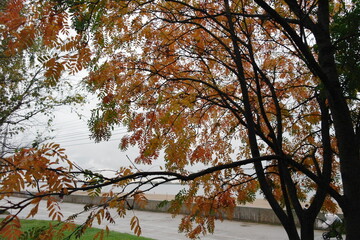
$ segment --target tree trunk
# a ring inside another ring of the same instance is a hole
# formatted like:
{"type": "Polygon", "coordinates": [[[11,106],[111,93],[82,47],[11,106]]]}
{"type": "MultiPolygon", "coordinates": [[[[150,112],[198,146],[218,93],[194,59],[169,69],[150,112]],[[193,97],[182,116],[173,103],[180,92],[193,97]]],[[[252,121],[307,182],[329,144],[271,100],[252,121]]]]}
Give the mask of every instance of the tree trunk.
{"type": "Polygon", "coordinates": [[[349,107],[344,96],[339,80],[334,57],[334,49],[331,42],[329,31],[329,5],[328,1],[323,0],[319,2],[319,23],[322,29],[315,35],[319,48],[319,53],[318,57],[320,66],[327,78],[322,79],[326,90],[338,144],[340,163],[340,170],[343,183],[344,199],[343,210],[346,224],[347,238],[349,240],[360,239],[360,167],[359,146],[353,124],[349,107]]]}
{"type": "Polygon", "coordinates": [[[301,240],[313,240],[314,238],[314,224],[315,220],[313,219],[302,219],[304,220],[300,221],[301,227],[301,240]]]}
{"type": "Polygon", "coordinates": [[[346,204],[347,206],[344,212],[345,221],[346,239],[349,240],[356,240],[360,238],[360,195],[358,195],[358,197],[354,199],[347,199],[346,204]]]}
{"type": "Polygon", "coordinates": [[[283,222],[282,224],[288,236],[289,240],[300,240],[299,235],[297,231],[297,228],[296,228],[294,223],[292,221],[288,221],[284,224],[283,222]]]}
{"type": "MultiPolygon", "coordinates": [[[[327,74],[329,81],[327,87],[327,93],[334,123],[335,131],[338,143],[341,176],[343,183],[345,207],[344,211],[347,225],[347,239],[359,239],[360,235],[360,173],[360,169],[359,148],[354,131],[349,109],[343,96],[342,95],[342,90],[339,83],[333,78],[337,78],[336,69],[336,64],[329,64],[329,60],[331,60],[331,54],[325,52],[326,48],[324,46],[324,51],[319,51],[319,60],[326,59],[322,65],[325,73],[327,74]]],[[[321,44],[319,44],[319,49],[322,49],[321,44]]]]}
{"type": "MultiPolygon", "coordinates": [[[[341,203],[339,202],[343,210],[346,224],[347,238],[351,240],[360,239],[360,152],[360,143],[354,130],[354,126],[350,110],[342,88],[340,83],[334,56],[334,47],[331,41],[329,26],[330,24],[330,1],[326,0],[319,0],[317,3],[317,21],[311,23],[308,27],[314,34],[318,48],[318,62],[314,59],[315,55],[309,51],[307,45],[281,15],[277,12],[264,1],[260,0],[255,0],[274,20],[280,24],[289,35],[292,41],[302,53],[306,63],[311,71],[320,79],[324,87],[331,112],[332,119],[338,146],[340,165],[340,169],[343,185],[343,189],[344,195],[341,203]]],[[[302,9],[300,5],[296,5],[296,1],[289,1],[290,7],[294,12],[298,12],[302,9]]],[[[301,14],[297,16],[305,16],[308,14],[304,12],[301,14]]]]}

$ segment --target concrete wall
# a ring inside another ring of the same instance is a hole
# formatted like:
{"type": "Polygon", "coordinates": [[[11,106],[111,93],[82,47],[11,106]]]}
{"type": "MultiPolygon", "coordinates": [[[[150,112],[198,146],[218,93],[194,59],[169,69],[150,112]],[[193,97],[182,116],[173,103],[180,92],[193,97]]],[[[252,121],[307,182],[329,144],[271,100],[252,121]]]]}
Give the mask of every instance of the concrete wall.
{"type": "MultiPolygon", "coordinates": [[[[263,223],[270,224],[281,225],[280,221],[272,209],[268,208],[251,207],[243,206],[238,206],[234,209],[234,213],[231,220],[244,221],[259,223],[263,223]]],[[[166,205],[160,208],[158,206],[163,201],[152,200],[148,200],[147,205],[143,208],[141,208],[135,204],[134,209],[146,211],[163,212],[168,212],[169,208],[169,204],[166,205]]],[[[315,229],[322,229],[321,226],[323,222],[319,219],[325,219],[324,213],[319,213],[319,214],[315,223],[315,229]]],[[[183,206],[180,211],[181,214],[189,214],[189,210],[184,206],[183,206]]],[[[295,221],[299,227],[299,222],[294,211],[295,221]]],[[[337,215],[342,219],[343,219],[342,213],[337,215]]]]}
{"type": "MultiPolygon", "coordinates": [[[[280,224],[280,222],[272,209],[262,208],[251,207],[241,206],[237,206],[234,211],[233,215],[232,220],[239,220],[252,222],[263,223],[276,224],[280,224]]],[[[168,212],[169,206],[169,204],[166,205],[160,208],[158,206],[161,202],[162,201],[152,200],[148,200],[148,201],[147,205],[143,208],[139,208],[135,203],[134,208],[134,209],[147,211],[164,212],[168,212]]],[[[180,211],[181,214],[188,214],[189,212],[187,208],[186,207],[182,207],[180,211]]]]}
{"type": "MultiPolygon", "coordinates": [[[[237,206],[234,211],[234,214],[232,220],[237,220],[253,222],[259,223],[276,224],[280,224],[279,220],[272,209],[241,206],[237,206]]],[[[102,197],[92,197],[85,195],[68,195],[63,197],[63,202],[75,203],[82,204],[98,204],[106,200],[102,197]]],[[[149,200],[144,208],[140,208],[137,204],[133,204],[133,202],[130,198],[129,204],[135,208],[133,209],[145,211],[164,212],[168,212],[169,204],[165,205],[159,209],[158,205],[163,201],[153,200],[149,200]]],[[[189,213],[188,209],[183,206],[180,211],[181,214],[187,214],[189,213]]],[[[322,222],[317,220],[316,227],[318,229],[322,222]]],[[[323,214],[319,214],[318,218],[325,219],[323,214]]],[[[17,193],[16,197],[23,197],[25,196],[17,193]]],[[[342,218],[344,216],[338,215],[342,218]]]]}

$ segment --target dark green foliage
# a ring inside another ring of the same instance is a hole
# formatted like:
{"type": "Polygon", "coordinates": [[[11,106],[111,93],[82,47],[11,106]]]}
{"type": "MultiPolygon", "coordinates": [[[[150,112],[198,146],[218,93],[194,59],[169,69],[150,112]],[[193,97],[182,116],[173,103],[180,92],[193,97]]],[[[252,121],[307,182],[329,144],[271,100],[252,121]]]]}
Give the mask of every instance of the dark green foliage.
{"type": "Polygon", "coordinates": [[[360,78],[359,80],[360,72],[360,1],[354,1],[353,6],[349,11],[339,12],[334,18],[334,20],[331,26],[331,31],[334,44],[336,52],[336,59],[341,82],[344,90],[344,93],[351,97],[355,97],[357,92],[359,92],[360,88],[360,78]]]}

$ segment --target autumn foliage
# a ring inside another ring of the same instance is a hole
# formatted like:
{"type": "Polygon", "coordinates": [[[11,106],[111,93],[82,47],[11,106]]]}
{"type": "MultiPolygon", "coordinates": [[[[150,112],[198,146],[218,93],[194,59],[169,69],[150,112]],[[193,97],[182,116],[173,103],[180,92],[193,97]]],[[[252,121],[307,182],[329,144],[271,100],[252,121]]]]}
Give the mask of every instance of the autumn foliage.
{"type": "MultiPolygon", "coordinates": [[[[120,146],[123,150],[133,146],[139,146],[139,154],[134,163],[152,164],[160,158],[165,160],[164,172],[144,172],[129,168],[120,169],[115,178],[109,178],[78,168],[73,172],[73,166],[58,145],[48,145],[38,149],[23,150],[11,157],[4,159],[9,170],[5,171],[2,191],[4,196],[23,190],[36,179],[45,181],[29,204],[35,204],[31,215],[36,214],[36,201],[43,198],[49,201],[48,208],[53,219],[61,218],[61,211],[52,196],[87,190],[96,195],[96,189],[110,185],[122,188],[134,181],[140,186],[144,184],[143,177],[148,177],[145,183],[157,180],[161,183],[178,180],[189,185],[189,191],[180,192],[171,204],[170,211],[176,215],[183,204],[189,208],[190,214],[183,218],[180,229],[191,238],[214,231],[214,220],[227,215],[231,217],[234,206],[254,200],[256,192],[261,191],[277,215],[291,239],[312,239],[314,222],[320,210],[335,211],[339,205],[345,214],[350,239],[355,239],[356,221],[351,209],[357,209],[355,197],[360,188],[350,184],[359,169],[358,143],[359,127],[358,100],[354,95],[357,89],[340,80],[348,73],[335,71],[341,58],[335,59],[337,42],[341,42],[343,36],[333,40],[329,26],[359,6],[354,2],[347,5],[341,1],[246,1],[114,1],[110,0],[88,1],[45,1],[32,3],[20,0],[10,0],[0,15],[1,33],[4,38],[9,38],[8,55],[27,47],[39,37],[44,47],[52,50],[52,54],[40,57],[38,61],[43,64],[49,81],[60,81],[63,71],[75,73],[86,68],[89,72],[84,81],[90,91],[96,94],[101,101],[93,113],[89,126],[95,141],[108,140],[115,125],[127,125],[128,133],[121,141],[120,146]],[[203,165],[205,170],[193,173],[190,167],[197,164],[203,165]],[[295,215],[300,220],[301,231],[299,236],[295,224],[295,215]],[[83,185],[76,186],[74,179],[80,179],[79,175],[85,177],[83,185]],[[244,170],[243,165],[252,165],[252,170],[244,170]],[[203,197],[198,194],[200,187],[204,192],[203,197]],[[309,209],[303,209],[304,203],[309,203],[309,209]],[[56,167],[62,161],[67,164],[56,167]],[[350,147],[350,138],[355,147],[350,147]]],[[[102,205],[89,209],[90,215],[84,226],[90,226],[95,219],[113,221],[106,209],[115,207],[119,215],[125,214],[125,203],[130,196],[143,205],[147,200],[136,190],[121,196],[111,192],[104,194],[111,199],[102,205]]],[[[136,234],[142,233],[139,221],[135,216],[129,224],[136,234]]]]}

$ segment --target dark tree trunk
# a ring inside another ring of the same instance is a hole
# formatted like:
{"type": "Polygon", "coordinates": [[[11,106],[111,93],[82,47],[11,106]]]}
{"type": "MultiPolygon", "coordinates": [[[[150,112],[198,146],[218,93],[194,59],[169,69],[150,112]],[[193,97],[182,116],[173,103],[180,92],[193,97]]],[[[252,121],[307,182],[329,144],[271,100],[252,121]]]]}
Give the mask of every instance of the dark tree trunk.
{"type": "Polygon", "coordinates": [[[353,124],[350,111],[340,84],[334,57],[334,49],[331,42],[329,27],[329,1],[324,0],[320,0],[318,12],[318,29],[315,35],[319,50],[318,58],[321,69],[325,76],[321,79],[325,87],[335,130],[336,137],[338,142],[338,146],[340,162],[340,170],[342,178],[344,195],[344,203],[342,206],[345,218],[347,235],[348,240],[360,239],[360,169],[359,146],[353,124]]]}
{"type": "Polygon", "coordinates": [[[314,238],[314,224],[315,220],[313,219],[302,219],[304,220],[300,221],[301,226],[301,230],[300,235],[301,233],[301,240],[313,240],[314,238]]]}
{"type": "Polygon", "coordinates": [[[342,178],[344,194],[344,203],[343,210],[346,223],[347,239],[359,239],[360,235],[360,169],[359,148],[354,130],[349,108],[343,95],[343,92],[339,82],[336,70],[336,66],[331,48],[331,44],[330,39],[321,39],[319,36],[318,40],[319,50],[319,61],[322,68],[327,77],[325,86],[326,88],[335,129],[338,144],[340,163],[340,169],[342,178]]]}
{"type": "Polygon", "coordinates": [[[329,27],[330,25],[330,1],[326,0],[319,0],[317,3],[317,21],[314,21],[307,17],[307,13],[303,11],[301,6],[295,1],[286,1],[291,9],[298,17],[302,24],[314,34],[318,48],[317,61],[315,55],[310,51],[308,46],[298,34],[294,28],[289,24],[285,18],[263,0],[255,0],[273,19],[283,27],[283,30],[287,32],[290,39],[297,47],[302,54],[304,61],[315,76],[319,77],[325,90],[330,109],[338,145],[340,164],[340,169],[343,186],[343,198],[338,200],[341,207],[344,213],[348,240],[360,239],[360,154],[360,142],[355,132],[350,110],[340,83],[336,64],[334,57],[335,53],[331,40],[329,27]]]}
{"type": "Polygon", "coordinates": [[[345,221],[346,239],[349,240],[356,240],[360,238],[360,205],[360,196],[358,195],[359,196],[355,199],[349,199],[349,197],[346,201],[347,206],[344,212],[345,221]]]}
{"type": "Polygon", "coordinates": [[[342,88],[337,84],[330,84],[328,91],[328,97],[333,120],[338,144],[340,163],[340,170],[342,178],[344,194],[344,201],[343,212],[345,213],[345,217],[347,233],[347,239],[359,239],[360,235],[360,179],[360,170],[359,149],[354,132],[349,110],[343,97],[342,97],[337,94],[331,94],[337,88],[340,93],[342,88]]]}
{"type": "MultiPolygon", "coordinates": [[[[297,228],[296,228],[294,223],[292,221],[288,221],[282,224],[287,234],[289,239],[292,240],[300,240],[299,235],[297,231],[297,228]]],[[[310,238],[309,240],[311,240],[310,238]]]]}

